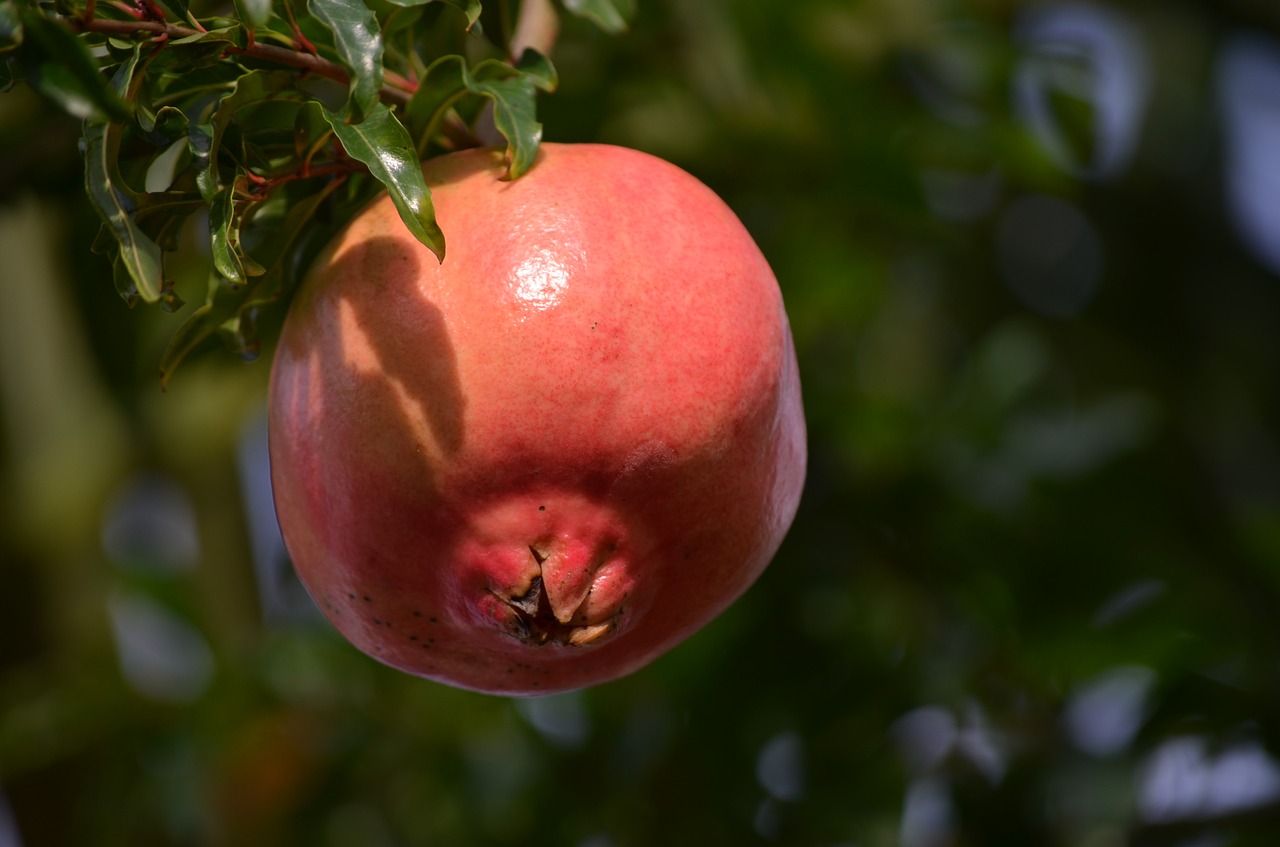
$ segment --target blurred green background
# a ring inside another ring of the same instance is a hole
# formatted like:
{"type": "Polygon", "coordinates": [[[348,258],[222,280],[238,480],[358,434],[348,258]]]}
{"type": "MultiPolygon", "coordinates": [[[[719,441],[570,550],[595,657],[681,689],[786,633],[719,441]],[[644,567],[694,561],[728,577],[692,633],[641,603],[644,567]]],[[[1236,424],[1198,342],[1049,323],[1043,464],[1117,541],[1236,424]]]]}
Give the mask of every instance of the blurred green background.
{"type": "MultiPolygon", "coordinates": [[[[567,19],[555,55],[563,86],[540,104],[547,140],[626,143],[675,161],[723,194],[757,238],[784,288],[800,357],[812,448],[807,489],[796,524],[769,572],[732,610],[669,655],[629,678],[575,694],[522,702],[468,693],[398,674],[355,652],[322,623],[283,561],[265,487],[262,418],[269,359],[246,365],[212,344],[160,392],[158,355],[185,312],[129,311],[114,293],[108,263],[88,250],[98,225],[83,195],[75,123],[20,88],[0,101],[0,845],[733,845],[1179,847],[1280,844],[1280,10],[1273,0],[1030,3],[1011,0],[639,0],[631,33],[612,38],[567,19]]],[[[206,260],[195,251],[175,273],[188,302],[202,299],[206,260]]]]}

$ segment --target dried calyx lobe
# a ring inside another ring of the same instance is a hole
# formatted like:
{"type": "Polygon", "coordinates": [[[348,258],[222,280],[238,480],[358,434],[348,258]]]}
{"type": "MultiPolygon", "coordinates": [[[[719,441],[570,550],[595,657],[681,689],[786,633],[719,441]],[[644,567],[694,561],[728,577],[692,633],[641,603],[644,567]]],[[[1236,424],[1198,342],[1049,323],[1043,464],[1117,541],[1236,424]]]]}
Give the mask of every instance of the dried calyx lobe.
{"type": "MultiPolygon", "coordinates": [[[[575,623],[579,616],[575,614],[567,623],[558,619],[552,607],[541,575],[532,578],[527,590],[519,596],[501,598],[515,613],[512,623],[514,634],[526,643],[533,645],[559,644],[574,646],[585,646],[597,641],[614,630],[616,625],[616,618],[595,625],[575,623]]],[[[540,568],[546,557],[535,548],[530,546],[530,551],[540,568]]]]}

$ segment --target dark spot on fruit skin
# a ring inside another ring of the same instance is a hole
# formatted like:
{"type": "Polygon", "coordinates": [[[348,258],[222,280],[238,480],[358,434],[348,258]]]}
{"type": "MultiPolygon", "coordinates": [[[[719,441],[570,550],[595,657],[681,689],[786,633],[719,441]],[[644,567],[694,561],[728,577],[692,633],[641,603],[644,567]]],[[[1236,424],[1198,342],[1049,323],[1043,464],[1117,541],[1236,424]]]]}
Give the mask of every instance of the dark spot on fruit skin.
{"type": "Polygon", "coordinates": [[[429,620],[430,620],[431,623],[438,623],[438,618],[435,616],[431,616],[429,620]]]}
{"type": "Polygon", "coordinates": [[[417,641],[419,637],[417,634],[410,634],[409,639],[413,641],[417,641]]]}
{"type": "Polygon", "coordinates": [[[357,595],[353,592],[348,592],[348,595],[349,599],[355,599],[357,595]]]}
{"type": "Polygon", "coordinates": [[[419,611],[414,610],[413,615],[416,618],[420,618],[423,614],[419,611]]]}
{"type": "Polygon", "coordinates": [[[368,595],[363,595],[363,599],[366,603],[371,602],[371,597],[368,595]]]}
{"type": "Polygon", "coordinates": [[[543,506],[539,506],[539,511],[545,511],[547,507],[543,506]]]}

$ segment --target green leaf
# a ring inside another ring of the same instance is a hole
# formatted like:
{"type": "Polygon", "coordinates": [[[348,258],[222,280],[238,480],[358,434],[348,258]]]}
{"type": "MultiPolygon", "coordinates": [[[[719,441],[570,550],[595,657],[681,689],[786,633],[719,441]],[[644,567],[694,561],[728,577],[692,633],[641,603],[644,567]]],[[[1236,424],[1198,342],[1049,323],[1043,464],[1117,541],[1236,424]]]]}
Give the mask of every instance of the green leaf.
{"type": "Polygon", "coordinates": [[[173,74],[185,74],[193,70],[208,67],[220,63],[228,47],[235,46],[240,47],[245,39],[243,26],[237,25],[215,29],[167,42],[164,49],[155,58],[153,68],[173,74]]]}
{"type": "Polygon", "coordinates": [[[160,366],[161,388],[165,388],[179,364],[204,341],[217,332],[218,327],[234,316],[247,296],[247,289],[243,286],[234,286],[216,273],[211,273],[209,291],[206,302],[194,311],[178,328],[171,337],[161,357],[160,366]]]}
{"type": "Polygon", "coordinates": [[[257,317],[258,309],[254,307],[245,307],[218,327],[218,335],[230,350],[245,361],[251,361],[257,358],[260,348],[257,327],[257,317]]]}
{"type": "Polygon", "coordinates": [[[351,73],[348,108],[353,121],[357,124],[376,109],[383,80],[383,46],[379,27],[375,14],[360,0],[310,0],[310,8],[313,14],[333,32],[336,47],[342,63],[351,73]]]}
{"type": "MultiPolygon", "coordinates": [[[[221,62],[177,74],[161,73],[158,77],[152,76],[147,87],[152,101],[157,105],[186,103],[193,98],[198,98],[200,102],[192,104],[192,113],[197,114],[207,103],[209,98],[213,98],[233,89],[236,83],[245,72],[239,65],[228,62],[221,62]]],[[[162,62],[165,51],[161,51],[153,62],[152,67],[162,62]]]]}
{"type": "Polygon", "coordinates": [[[480,0],[387,0],[392,4],[404,7],[420,6],[435,2],[441,2],[458,9],[464,14],[467,20],[467,30],[470,31],[476,24],[482,12],[482,5],[480,0]]]}
{"type": "Polygon", "coordinates": [[[239,237],[234,195],[234,183],[218,191],[210,201],[209,224],[210,228],[211,250],[216,270],[232,285],[242,285],[245,281],[245,273],[238,249],[239,237]]]}
{"type": "Polygon", "coordinates": [[[167,191],[173,184],[178,174],[189,161],[189,148],[186,138],[179,138],[154,158],[146,170],[144,185],[145,191],[149,193],[158,193],[167,191]]]}
{"type": "Polygon", "coordinates": [[[526,48],[516,65],[516,69],[530,81],[536,88],[549,93],[554,92],[558,86],[558,74],[548,57],[531,48],[526,48]]]}
{"type": "Polygon", "coordinates": [[[430,193],[421,170],[421,165],[408,132],[387,106],[379,102],[364,122],[348,123],[341,116],[324,109],[323,114],[348,155],[366,165],[370,171],[387,189],[403,221],[413,235],[443,261],[445,250],[444,237],[436,221],[430,193]]]}
{"type": "Polygon", "coordinates": [[[188,127],[188,145],[196,175],[197,188],[204,199],[209,202],[218,190],[218,178],[213,155],[214,134],[212,125],[191,123],[188,127]]]}
{"type": "Polygon", "coordinates": [[[395,36],[408,31],[408,40],[412,42],[414,30],[421,19],[423,10],[421,6],[406,7],[402,6],[391,10],[387,15],[382,17],[382,33],[386,48],[389,50],[396,41],[395,36]]]}
{"type": "Polygon", "coordinates": [[[538,89],[553,90],[557,82],[556,74],[548,59],[535,51],[527,50],[516,68],[498,60],[485,60],[469,71],[463,57],[455,55],[442,57],[429,66],[406,110],[406,119],[421,153],[437,131],[449,108],[462,96],[469,93],[489,98],[493,102],[495,127],[507,141],[508,178],[518,178],[533,164],[542,135],[542,126],[536,119],[536,93],[538,89]]]}
{"type": "MultiPolygon", "coordinates": [[[[197,172],[197,185],[202,195],[210,201],[222,185],[218,167],[222,137],[241,109],[259,106],[269,100],[274,99],[294,86],[297,78],[295,72],[284,70],[256,70],[245,74],[236,81],[233,88],[220,99],[209,124],[192,124],[189,128],[188,137],[197,172]]],[[[300,98],[302,94],[288,91],[289,98],[300,98]]]]}
{"type": "Polygon", "coordinates": [[[128,119],[130,110],[117,91],[110,86],[102,74],[86,43],[74,35],[69,29],[29,8],[21,14],[24,42],[23,56],[28,80],[34,88],[57,103],[67,112],[78,118],[97,121],[128,119]]]}
{"type": "MultiPolygon", "coordinates": [[[[118,260],[130,284],[123,287],[126,302],[138,296],[150,303],[157,302],[162,295],[161,249],[138,226],[135,218],[136,204],[131,193],[123,185],[116,170],[119,148],[120,124],[86,123],[84,131],[86,171],[86,189],[106,227],[119,248],[118,260]]],[[[121,278],[117,273],[117,289],[121,288],[121,278]]]]}
{"type": "Polygon", "coordinates": [[[307,101],[299,109],[295,117],[294,130],[294,149],[297,160],[303,163],[309,162],[329,141],[333,134],[323,114],[322,108],[317,101],[307,101]]]}
{"type": "Polygon", "coordinates": [[[0,0],[0,57],[14,50],[23,42],[23,31],[20,16],[13,0],[0,0]]]}
{"type": "MultiPolygon", "coordinates": [[[[208,298],[178,329],[170,339],[160,363],[162,386],[166,385],[180,363],[200,344],[215,333],[227,334],[224,329],[243,310],[276,301],[281,297],[292,270],[289,260],[296,245],[314,225],[313,216],[341,181],[328,179],[321,187],[290,203],[279,224],[263,237],[267,266],[263,274],[246,286],[235,286],[215,274],[212,278],[208,298]]],[[[235,329],[242,330],[246,327],[237,324],[235,329]]]]}
{"type": "Polygon", "coordinates": [[[234,4],[239,16],[248,26],[251,31],[266,24],[272,15],[272,0],[234,0],[234,4]]]}
{"type": "Polygon", "coordinates": [[[173,106],[163,106],[155,113],[152,125],[148,131],[169,142],[186,137],[189,122],[185,113],[173,106]]]}
{"type": "Polygon", "coordinates": [[[619,34],[626,31],[629,25],[627,19],[632,11],[632,3],[621,0],[563,0],[564,7],[572,13],[589,20],[605,32],[612,34],[619,34]]]}

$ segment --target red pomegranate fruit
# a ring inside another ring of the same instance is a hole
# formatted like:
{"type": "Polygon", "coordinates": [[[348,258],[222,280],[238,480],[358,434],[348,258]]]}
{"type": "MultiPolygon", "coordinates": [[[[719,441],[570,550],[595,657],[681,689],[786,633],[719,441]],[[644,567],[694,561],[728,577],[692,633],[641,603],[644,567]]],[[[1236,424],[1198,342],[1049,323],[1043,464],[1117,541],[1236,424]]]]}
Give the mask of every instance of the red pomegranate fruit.
{"type": "Polygon", "coordinates": [[[481,692],[532,695],[584,687],[631,673],[689,636],[747,589],[772,559],[797,509],[805,472],[806,440],[794,348],[777,283],[760,251],[730,208],[691,175],[651,155],[613,146],[545,144],[528,174],[505,182],[499,154],[467,150],[431,160],[424,166],[448,249],[442,263],[410,236],[387,197],[363,210],[316,262],[290,308],[275,357],[270,390],[269,443],[278,520],[297,572],[328,619],[360,650],[402,671],[481,692]]]}

